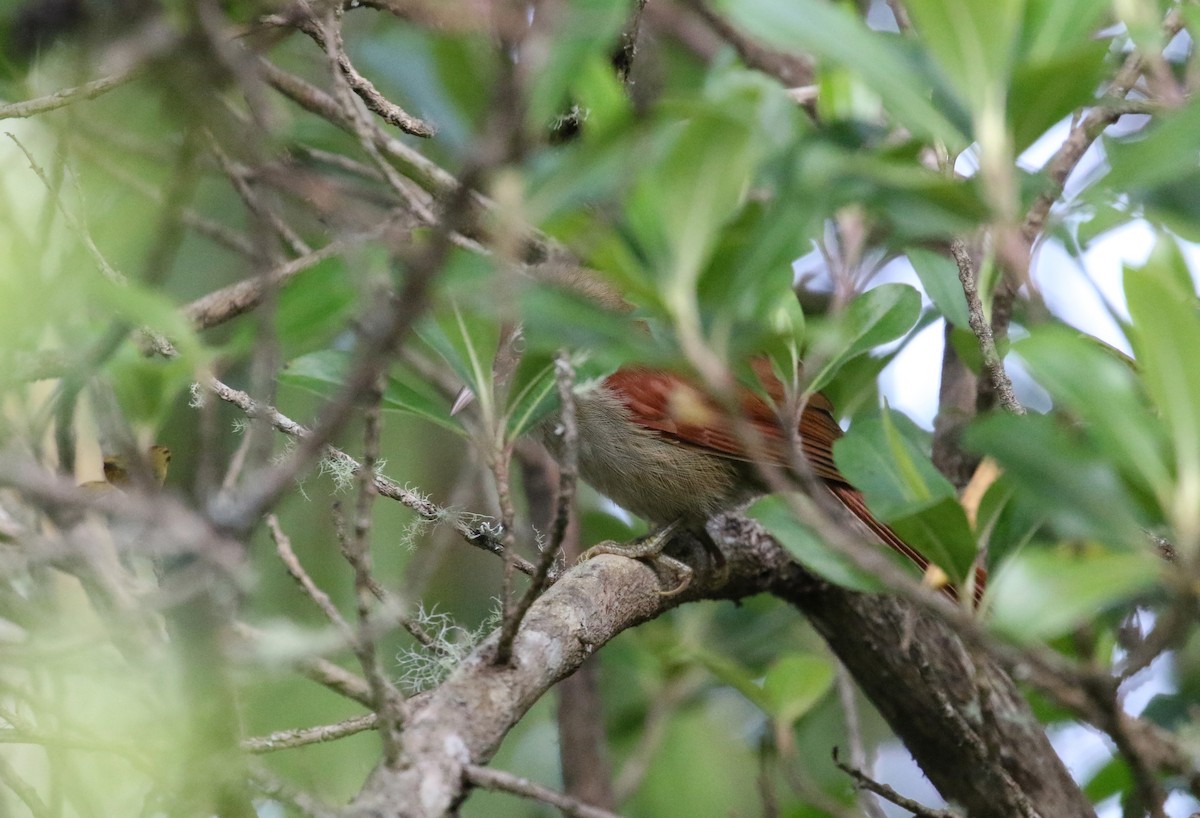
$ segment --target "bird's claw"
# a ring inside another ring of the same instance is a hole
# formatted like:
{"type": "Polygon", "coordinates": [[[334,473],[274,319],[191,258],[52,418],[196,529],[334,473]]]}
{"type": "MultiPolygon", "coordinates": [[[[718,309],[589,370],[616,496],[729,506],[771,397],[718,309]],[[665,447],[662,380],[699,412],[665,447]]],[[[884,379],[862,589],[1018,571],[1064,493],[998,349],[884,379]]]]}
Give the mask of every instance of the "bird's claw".
{"type": "Polygon", "coordinates": [[[681,593],[690,586],[694,573],[691,567],[679,560],[662,553],[664,547],[677,530],[678,522],[668,525],[637,542],[629,544],[620,544],[610,540],[596,544],[582,554],[579,561],[585,561],[601,554],[609,554],[666,565],[680,577],[678,584],[669,590],[658,590],[659,594],[664,597],[673,597],[681,593]]]}

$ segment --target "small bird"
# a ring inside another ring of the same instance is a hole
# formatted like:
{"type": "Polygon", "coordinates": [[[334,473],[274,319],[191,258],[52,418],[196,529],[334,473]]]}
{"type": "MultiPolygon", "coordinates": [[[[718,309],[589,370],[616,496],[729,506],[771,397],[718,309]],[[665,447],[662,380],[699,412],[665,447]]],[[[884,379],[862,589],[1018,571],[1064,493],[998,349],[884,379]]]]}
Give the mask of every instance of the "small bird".
{"type": "MultiPolygon", "coordinates": [[[[630,546],[603,543],[588,554],[613,553],[645,558],[656,556],[673,532],[681,528],[697,533],[705,543],[704,523],[714,515],[737,507],[768,490],[732,420],[696,383],[675,372],[626,366],[576,397],[577,450],[580,473],[586,481],[621,507],[661,527],[648,541],[630,546]]],[[[818,392],[810,397],[800,414],[797,439],[810,473],[877,538],[915,564],[950,597],[957,600],[957,589],[946,583],[944,573],[869,511],[862,496],[836,468],[831,447],[843,434],[828,398],[818,392]]],[[[759,439],[758,461],[789,471],[791,444],[775,409],[749,388],[738,386],[739,413],[759,439]]],[[[780,406],[785,402],[784,388],[765,358],[756,358],[751,365],[768,396],[780,406]]],[[[539,433],[552,454],[561,456],[561,445],[550,424],[544,424],[539,433]]],[[[686,573],[672,594],[684,590],[691,577],[686,573]]]]}
{"type": "MultiPolygon", "coordinates": [[[[120,455],[108,455],[103,458],[102,465],[105,480],[89,481],[81,484],[81,488],[96,491],[106,491],[125,488],[130,484],[132,477],[125,458],[120,455]]],[[[171,452],[169,448],[158,443],[147,448],[145,455],[152,476],[159,486],[165,483],[171,458],[171,452]]]]}
{"type": "MultiPolygon", "coordinates": [[[[682,529],[695,533],[721,567],[724,559],[705,531],[705,522],[717,513],[732,510],[769,490],[755,462],[792,472],[792,438],[781,424],[779,412],[751,389],[739,384],[736,396],[738,414],[756,435],[759,450],[752,456],[729,414],[695,381],[677,372],[629,365],[617,370],[598,384],[580,390],[575,399],[578,465],[582,478],[621,507],[659,527],[648,539],[628,546],[605,542],[591,548],[584,557],[605,553],[665,561],[681,575],[680,583],[666,594],[681,593],[691,580],[691,569],[660,552],[675,531],[682,529]]],[[[796,439],[811,475],[860,522],[870,534],[917,565],[932,585],[956,601],[959,593],[942,570],[870,512],[863,497],[838,470],[833,457],[833,444],[843,435],[830,402],[822,393],[811,394],[799,417],[796,439]]],[[[535,272],[541,284],[558,287],[615,312],[629,312],[631,306],[593,273],[566,265],[543,266],[535,272]]],[[[764,356],[749,362],[766,395],[777,407],[786,405],[786,389],[764,356]]],[[[554,456],[561,459],[563,446],[556,417],[550,417],[534,431],[554,456]]],[[[974,594],[977,603],[982,596],[986,574],[981,568],[977,573],[974,594]]],[[[470,390],[464,390],[452,411],[461,409],[470,390]]]]}

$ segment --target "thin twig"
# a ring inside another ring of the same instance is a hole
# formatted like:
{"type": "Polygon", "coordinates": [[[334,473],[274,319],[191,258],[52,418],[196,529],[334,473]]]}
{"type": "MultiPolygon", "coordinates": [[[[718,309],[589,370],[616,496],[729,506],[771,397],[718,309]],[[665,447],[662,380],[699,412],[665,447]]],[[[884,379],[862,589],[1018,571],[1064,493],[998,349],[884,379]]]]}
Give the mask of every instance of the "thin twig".
{"type": "Polygon", "coordinates": [[[571,818],[620,818],[615,813],[585,804],[561,793],[512,774],[468,763],[464,768],[464,774],[467,781],[477,787],[508,792],[548,804],[555,807],[571,818]]]}
{"type": "Polygon", "coordinates": [[[375,486],[375,471],[380,449],[380,404],[382,400],[382,386],[378,383],[368,395],[368,402],[364,414],[364,451],[362,466],[357,475],[358,487],[352,536],[347,540],[344,554],[353,569],[358,631],[353,643],[355,652],[372,693],[374,708],[380,719],[385,764],[394,764],[399,756],[399,732],[403,715],[396,704],[400,696],[399,691],[384,675],[375,650],[375,641],[370,632],[375,597],[370,548],[371,512],[377,493],[375,486]]]}
{"type": "Polygon", "coordinates": [[[875,781],[860,770],[841,761],[838,756],[838,751],[835,746],[832,753],[835,765],[853,778],[857,787],[868,790],[878,795],[891,803],[911,812],[919,818],[962,818],[960,813],[950,810],[932,809],[914,800],[901,795],[888,785],[875,781]]]}
{"type": "Polygon", "coordinates": [[[378,716],[374,712],[331,724],[305,728],[299,728],[277,731],[267,735],[243,739],[240,744],[241,748],[249,753],[260,754],[332,741],[369,730],[376,729],[378,725],[378,716]]]}
{"type": "Polygon", "coordinates": [[[306,594],[338,629],[350,644],[354,642],[354,632],[327,594],[317,586],[302,566],[292,548],[290,539],[283,531],[275,514],[268,514],[266,520],[270,534],[276,546],[277,553],[288,572],[306,594]]]}
{"type": "Polygon", "coordinates": [[[570,520],[578,476],[578,433],[576,421],[576,409],[573,391],[575,374],[568,355],[565,351],[560,351],[555,360],[555,378],[561,406],[559,421],[562,439],[563,455],[560,461],[559,483],[550,538],[542,550],[534,576],[518,603],[505,616],[497,646],[497,664],[507,664],[511,656],[512,643],[523,618],[537,597],[544,590],[550,570],[561,548],[570,520]]]}
{"type": "Polygon", "coordinates": [[[299,789],[270,772],[262,764],[251,764],[250,784],[272,798],[289,803],[309,818],[342,818],[343,812],[322,802],[309,793],[299,789]]]}
{"type": "MultiPolygon", "coordinates": [[[[228,179],[231,185],[249,212],[262,223],[271,229],[279,240],[283,242],[296,256],[303,256],[312,252],[312,248],[285,222],[275,210],[264,203],[249,181],[249,173],[227,155],[210,131],[207,135],[210,150],[228,179]]],[[[281,260],[277,251],[271,253],[271,262],[278,264],[281,260]]]]}
{"type": "MultiPolygon", "coordinates": [[[[846,734],[850,752],[850,764],[854,767],[860,769],[867,767],[867,759],[861,732],[861,724],[856,698],[856,689],[853,679],[844,665],[839,661],[837,667],[836,688],[846,728],[846,734]]],[[[858,798],[858,804],[867,818],[886,818],[880,804],[873,798],[868,796],[858,798]]]]}
{"type": "MultiPolygon", "coordinates": [[[[375,477],[377,489],[381,495],[401,503],[414,511],[424,519],[433,522],[452,522],[454,528],[468,543],[503,558],[505,550],[487,525],[468,525],[460,520],[456,520],[453,512],[437,505],[424,496],[378,474],[375,477]]],[[[277,411],[274,407],[257,405],[245,392],[233,388],[214,378],[210,378],[204,386],[219,398],[238,407],[248,416],[265,416],[277,431],[297,439],[303,439],[312,433],[308,428],[277,411]]],[[[326,446],[325,456],[348,467],[354,474],[363,467],[354,458],[336,447],[326,446]]],[[[514,559],[518,570],[530,576],[535,572],[535,565],[518,555],[514,559]]]]}
{"type": "Polygon", "coordinates": [[[35,818],[52,818],[54,813],[41,798],[36,789],[23,779],[9,763],[4,756],[0,754],[0,781],[12,791],[26,806],[35,818]]]}
{"type": "Polygon", "coordinates": [[[1016,398],[1011,381],[1005,369],[1003,361],[997,350],[992,325],[985,316],[977,285],[975,270],[964,242],[958,238],[951,240],[951,250],[958,269],[958,275],[967,303],[970,327],[979,342],[984,367],[987,372],[998,399],[1003,407],[1011,413],[1019,415],[1025,414],[1025,409],[1016,398]]]}
{"type": "Polygon", "coordinates": [[[142,66],[137,65],[120,72],[77,86],[60,90],[45,96],[19,102],[0,105],[0,120],[14,118],[26,118],[61,108],[82,100],[91,100],[126,83],[136,76],[142,66]]]}
{"type": "Polygon", "coordinates": [[[379,237],[386,229],[386,225],[379,225],[361,234],[343,239],[336,239],[317,249],[289,261],[263,274],[259,274],[199,297],[181,309],[183,316],[198,330],[214,327],[252,310],[261,303],[269,288],[277,289],[285,285],[298,275],[322,262],[358,245],[379,237]]]}
{"type": "MultiPolygon", "coordinates": [[[[411,135],[426,138],[434,136],[437,130],[433,125],[408,113],[378,91],[374,84],[355,68],[343,47],[337,47],[335,65],[347,84],[369,109],[390,124],[411,135]]],[[[271,15],[260,20],[263,25],[293,26],[309,37],[324,51],[328,52],[331,46],[328,40],[326,28],[316,20],[306,2],[297,2],[292,5],[285,14],[271,15]]]]}

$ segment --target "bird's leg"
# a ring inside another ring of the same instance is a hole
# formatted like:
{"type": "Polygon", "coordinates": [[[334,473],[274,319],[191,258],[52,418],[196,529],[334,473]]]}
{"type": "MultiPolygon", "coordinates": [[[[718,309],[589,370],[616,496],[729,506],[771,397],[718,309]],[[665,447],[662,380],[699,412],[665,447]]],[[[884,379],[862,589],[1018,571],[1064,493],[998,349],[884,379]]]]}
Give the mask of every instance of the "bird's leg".
{"type": "Polygon", "coordinates": [[[723,585],[728,578],[730,571],[727,559],[724,553],[705,527],[701,527],[697,535],[703,549],[711,561],[717,580],[717,585],[723,585]]]}
{"type": "Polygon", "coordinates": [[[662,553],[664,547],[680,527],[680,521],[676,520],[637,542],[626,544],[620,544],[610,540],[599,543],[591,547],[580,557],[580,561],[590,559],[601,554],[610,554],[665,564],[680,577],[679,583],[672,589],[658,592],[663,596],[672,597],[684,591],[691,584],[693,573],[692,568],[679,560],[662,553]]]}

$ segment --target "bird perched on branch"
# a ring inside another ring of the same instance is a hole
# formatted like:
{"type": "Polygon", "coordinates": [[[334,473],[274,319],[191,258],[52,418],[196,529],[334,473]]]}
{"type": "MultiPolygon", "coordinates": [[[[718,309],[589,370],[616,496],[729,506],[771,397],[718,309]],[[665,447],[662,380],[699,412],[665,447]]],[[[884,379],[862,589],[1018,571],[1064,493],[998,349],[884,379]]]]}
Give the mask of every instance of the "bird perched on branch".
{"type": "MultiPolygon", "coordinates": [[[[766,400],[746,385],[736,386],[736,418],[694,380],[675,372],[636,366],[622,367],[595,385],[579,391],[575,398],[578,464],[581,477],[620,506],[654,524],[658,530],[643,542],[627,545],[606,542],[592,548],[585,556],[606,553],[667,561],[683,578],[670,595],[682,591],[690,581],[690,568],[660,553],[672,534],[681,529],[695,532],[717,560],[723,559],[705,531],[705,522],[717,513],[730,510],[772,489],[763,478],[763,466],[796,476],[798,464],[809,484],[818,484],[854,516],[867,533],[916,564],[932,584],[954,600],[959,595],[942,570],[870,512],[862,496],[839,471],[833,459],[833,445],[843,434],[828,398],[817,392],[800,408],[795,435],[787,433],[779,408],[787,406],[786,389],[764,356],[750,362],[766,400]],[[798,443],[802,464],[793,460],[793,446],[798,443]]],[[[538,278],[610,309],[626,313],[631,307],[605,283],[579,269],[559,266],[539,268],[538,278]]],[[[542,424],[537,432],[553,455],[561,459],[563,446],[553,419],[542,424]]],[[[976,576],[975,599],[981,596],[986,575],[980,570],[976,576]]]]}

